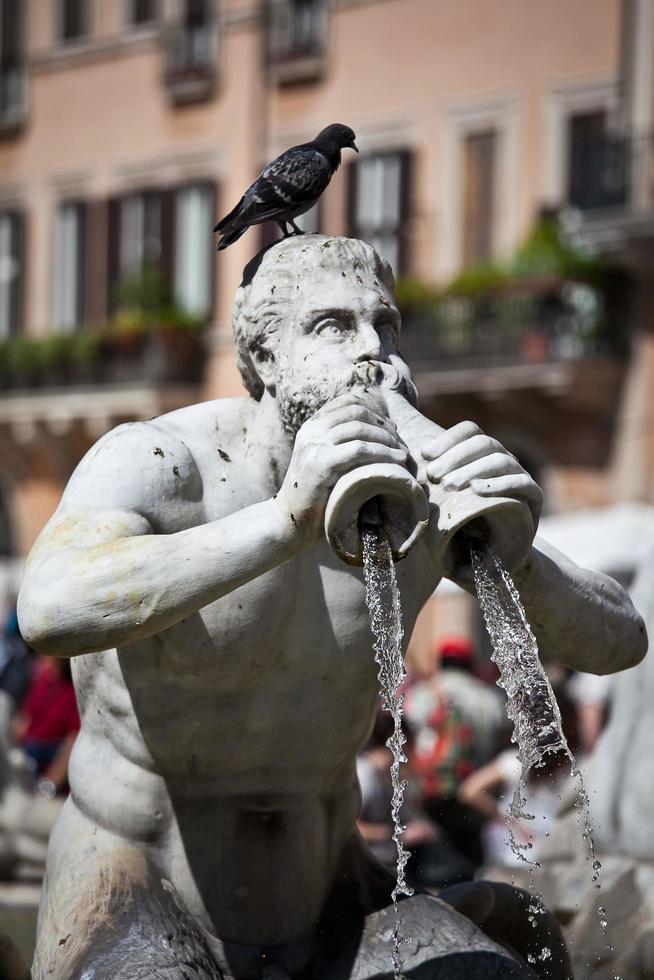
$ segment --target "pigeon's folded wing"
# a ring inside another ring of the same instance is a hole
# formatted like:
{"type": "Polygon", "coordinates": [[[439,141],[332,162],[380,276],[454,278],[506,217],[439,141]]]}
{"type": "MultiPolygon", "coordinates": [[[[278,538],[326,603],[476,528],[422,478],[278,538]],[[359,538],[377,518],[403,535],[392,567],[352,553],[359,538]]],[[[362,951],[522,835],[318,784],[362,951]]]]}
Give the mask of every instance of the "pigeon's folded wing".
{"type": "Polygon", "coordinates": [[[330,180],[332,172],[329,162],[321,153],[309,147],[298,147],[288,151],[269,163],[235,208],[213,230],[222,231],[284,216],[289,213],[297,213],[296,209],[306,204],[312,204],[324,191],[330,180]]]}
{"type": "Polygon", "coordinates": [[[325,157],[316,151],[299,149],[288,152],[270,163],[246,194],[240,217],[247,219],[255,216],[258,221],[291,212],[297,207],[316,200],[324,190],[331,177],[331,169],[325,157]]]}

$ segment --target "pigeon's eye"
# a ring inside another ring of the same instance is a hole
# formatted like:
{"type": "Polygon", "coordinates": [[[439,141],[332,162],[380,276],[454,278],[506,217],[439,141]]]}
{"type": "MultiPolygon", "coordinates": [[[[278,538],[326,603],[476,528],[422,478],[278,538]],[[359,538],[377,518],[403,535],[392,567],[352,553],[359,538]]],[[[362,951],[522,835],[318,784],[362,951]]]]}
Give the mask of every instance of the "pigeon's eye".
{"type": "Polygon", "coordinates": [[[323,336],[334,337],[340,337],[347,333],[348,327],[347,323],[334,318],[328,318],[316,323],[315,332],[323,336]]]}

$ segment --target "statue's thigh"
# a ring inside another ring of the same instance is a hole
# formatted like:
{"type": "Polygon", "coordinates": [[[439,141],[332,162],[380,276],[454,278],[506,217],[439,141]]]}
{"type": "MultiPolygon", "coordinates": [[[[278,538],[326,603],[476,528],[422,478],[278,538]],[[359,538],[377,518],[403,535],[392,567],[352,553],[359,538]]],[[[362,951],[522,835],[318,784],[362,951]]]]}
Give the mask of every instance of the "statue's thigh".
{"type": "Polygon", "coordinates": [[[39,917],[36,952],[32,972],[33,980],[142,980],[221,980],[221,974],[200,929],[169,882],[162,878],[146,860],[141,850],[130,846],[97,828],[87,835],[84,818],[69,805],[53,834],[39,917]]]}

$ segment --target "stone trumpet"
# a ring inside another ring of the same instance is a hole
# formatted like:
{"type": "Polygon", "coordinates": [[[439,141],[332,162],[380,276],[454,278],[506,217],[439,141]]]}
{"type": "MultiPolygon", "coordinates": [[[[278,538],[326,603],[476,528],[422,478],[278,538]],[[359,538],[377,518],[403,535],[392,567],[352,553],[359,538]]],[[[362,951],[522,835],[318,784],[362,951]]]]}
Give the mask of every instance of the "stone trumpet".
{"type": "Polygon", "coordinates": [[[417,411],[417,393],[410,378],[394,366],[382,365],[382,382],[376,389],[410,454],[407,466],[377,464],[361,467],[340,478],[330,496],[325,516],[326,537],[332,548],[348,564],[362,565],[361,522],[381,523],[386,530],[395,562],[404,558],[429,526],[431,553],[438,557],[445,575],[461,582],[472,582],[469,545],[471,538],[483,539],[509,570],[517,566],[528,552],[535,530],[530,510],[524,503],[509,497],[482,497],[469,487],[454,491],[420,480],[420,471],[424,464],[419,448],[445,430],[417,411]]]}

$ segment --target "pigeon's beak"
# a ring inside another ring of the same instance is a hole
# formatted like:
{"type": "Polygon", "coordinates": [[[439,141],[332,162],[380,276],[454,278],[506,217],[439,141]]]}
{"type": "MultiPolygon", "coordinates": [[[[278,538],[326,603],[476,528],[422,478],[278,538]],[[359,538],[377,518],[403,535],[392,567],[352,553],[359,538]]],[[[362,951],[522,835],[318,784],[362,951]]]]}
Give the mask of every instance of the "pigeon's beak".
{"type": "Polygon", "coordinates": [[[355,152],[359,153],[359,150],[354,141],[350,144],[350,146],[355,152]]]}

